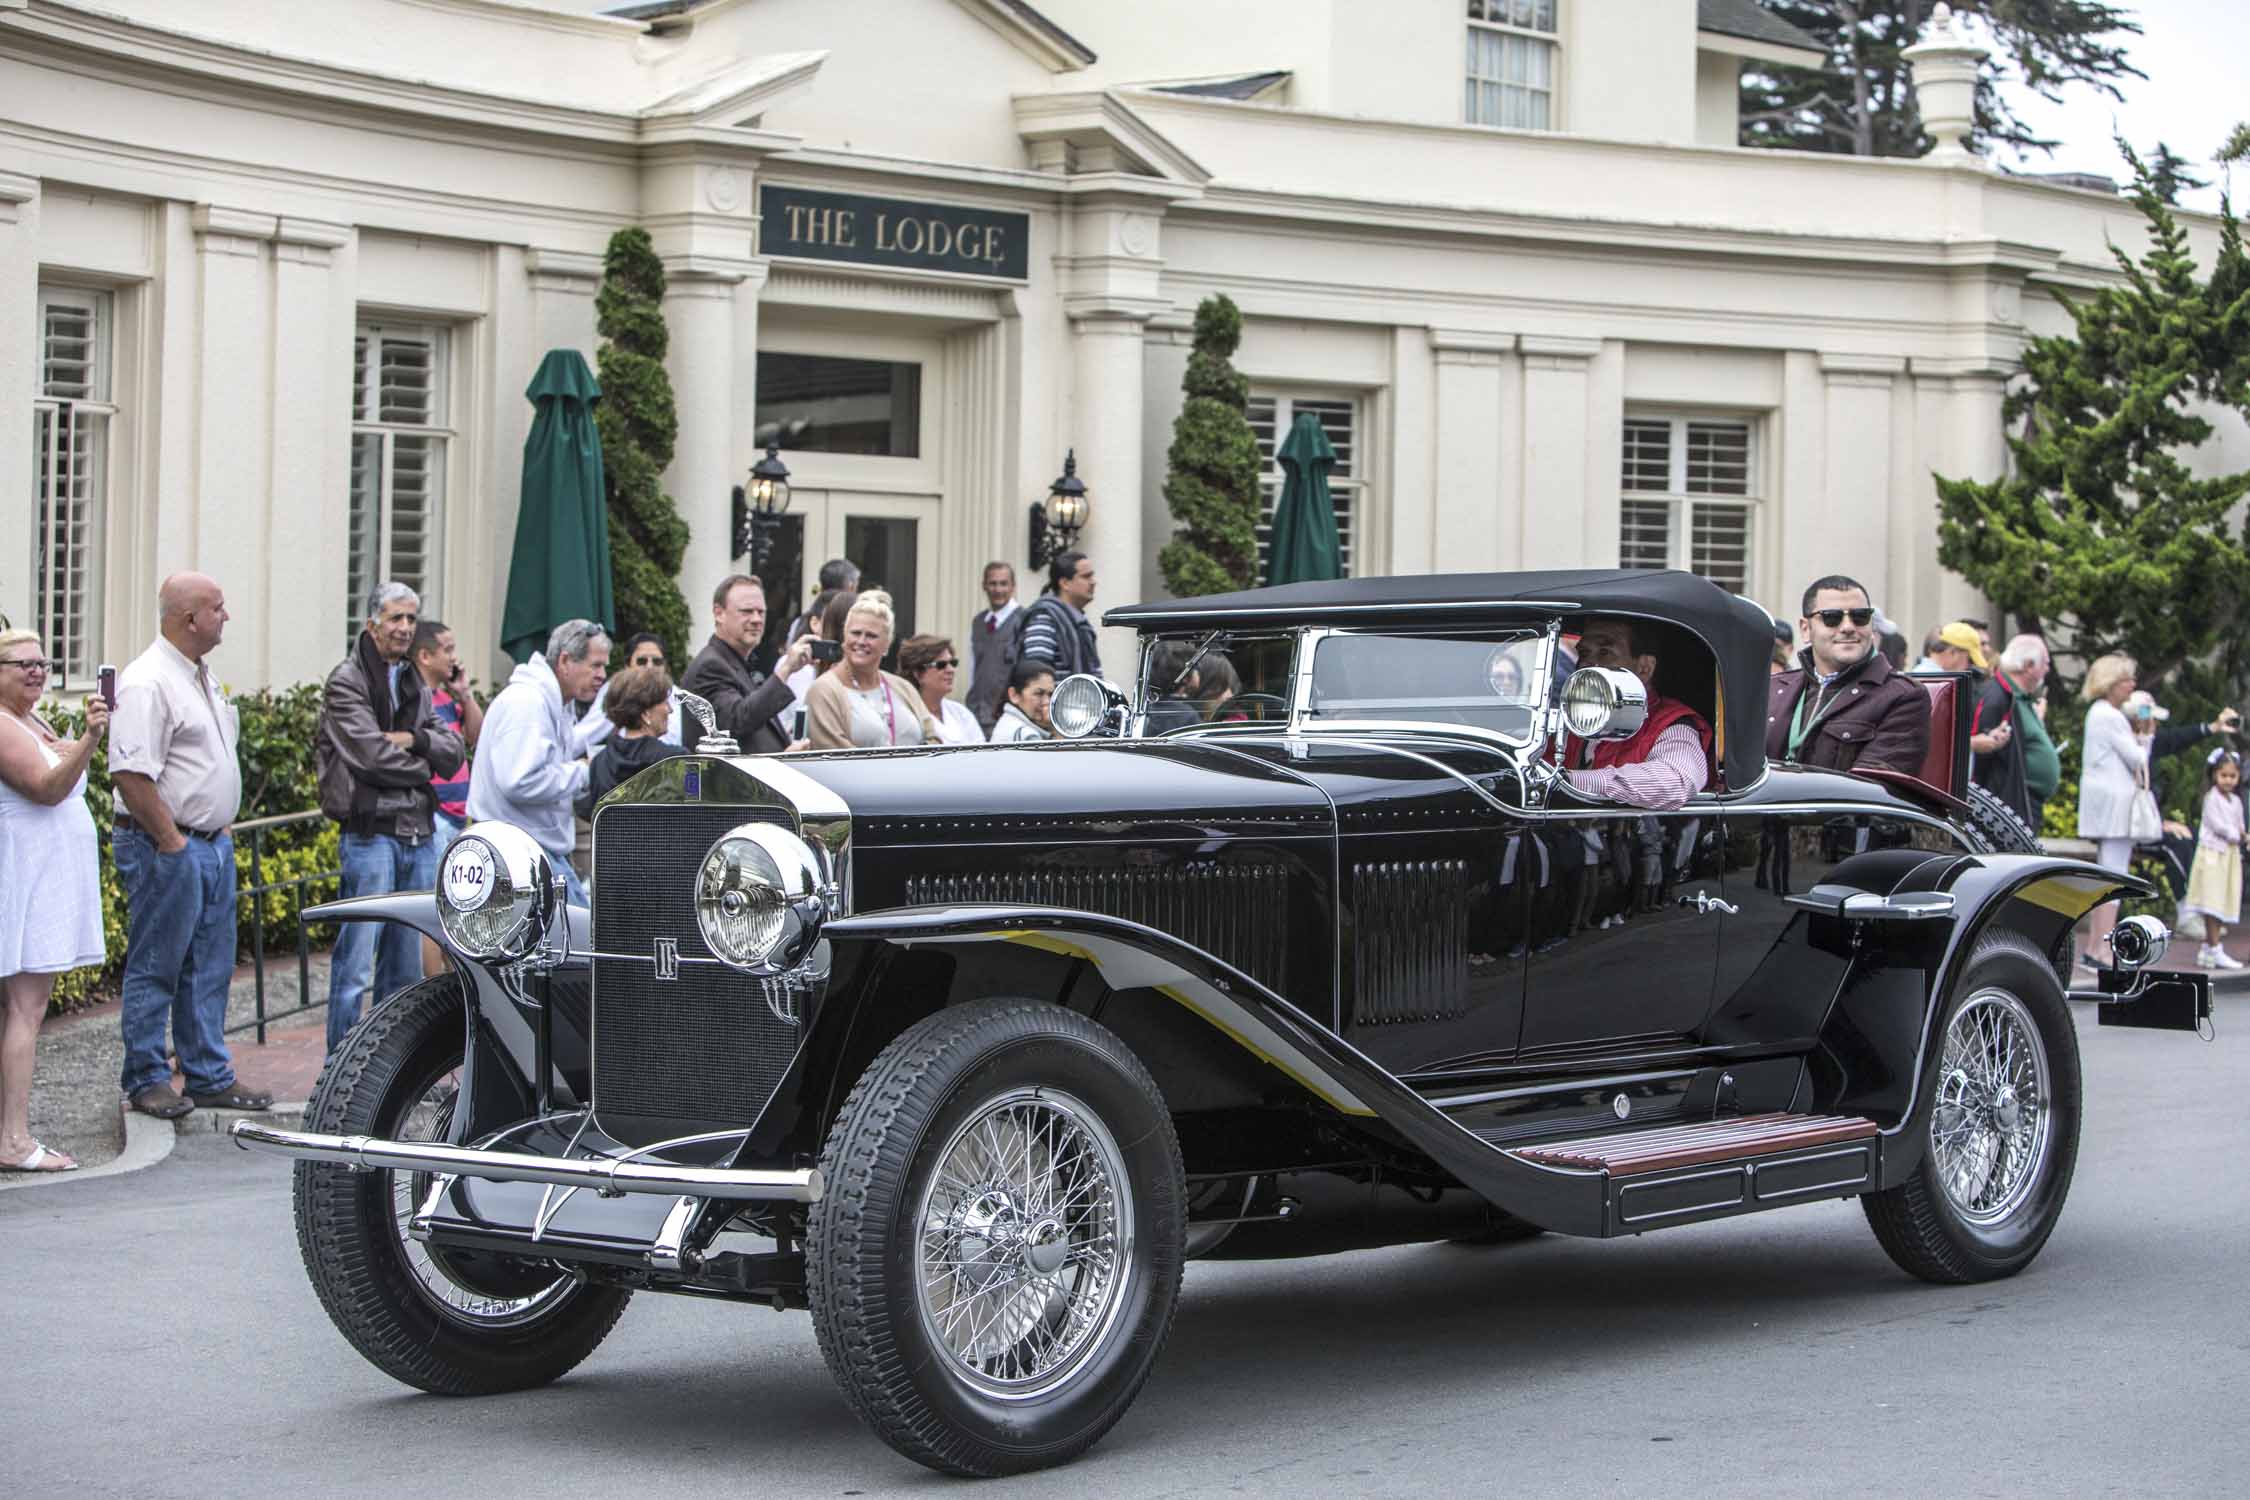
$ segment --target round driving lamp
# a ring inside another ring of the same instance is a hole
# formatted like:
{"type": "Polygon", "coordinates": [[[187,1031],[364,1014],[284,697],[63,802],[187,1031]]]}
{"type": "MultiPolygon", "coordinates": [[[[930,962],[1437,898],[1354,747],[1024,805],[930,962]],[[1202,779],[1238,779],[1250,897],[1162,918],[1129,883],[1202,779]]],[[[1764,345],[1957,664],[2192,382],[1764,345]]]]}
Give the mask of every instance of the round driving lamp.
{"type": "Polygon", "coordinates": [[[1098,731],[1113,708],[1126,702],[1123,693],[1092,674],[1074,674],[1056,687],[1050,703],[1050,720],[1057,734],[1066,739],[1084,738],[1098,731]]]}
{"type": "Polygon", "coordinates": [[[1570,734],[1582,740],[1621,738],[1637,732],[1645,721],[1647,709],[1646,687],[1634,674],[1616,669],[1589,667],[1576,670],[1565,683],[1561,703],[1562,722],[1570,734]]]}
{"type": "Polygon", "coordinates": [[[712,844],[695,876],[694,905],[700,934],[713,955],[728,965],[755,974],[771,975],[795,968],[809,953],[828,914],[826,866],[821,854],[790,830],[773,824],[753,823],[737,826],[712,844]]]}
{"type": "Polygon", "coordinates": [[[440,923],[450,943],[465,956],[481,960],[516,960],[532,954],[562,912],[564,888],[545,849],[526,831],[504,822],[488,821],[474,824],[450,846],[438,872],[437,892],[440,923]]]}
{"type": "Polygon", "coordinates": [[[2162,957],[2169,945],[2172,933],[2161,919],[2146,914],[2122,919],[2113,929],[2109,938],[2112,955],[2119,967],[2129,970],[2139,969],[2155,962],[2162,957]]]}

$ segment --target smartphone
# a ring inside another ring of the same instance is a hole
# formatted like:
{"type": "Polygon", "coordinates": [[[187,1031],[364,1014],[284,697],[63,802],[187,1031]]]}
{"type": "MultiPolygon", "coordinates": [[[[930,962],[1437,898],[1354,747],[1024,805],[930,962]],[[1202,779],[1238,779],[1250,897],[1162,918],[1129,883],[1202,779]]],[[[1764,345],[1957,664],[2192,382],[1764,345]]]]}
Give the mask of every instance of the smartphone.
{"type": "Polygon", "coordinates": [[[808,731],[806,706],[800,702],[794,709],[792,714],[790,736],[792,743],[806,738],[808,731]]]}
{"type": "Polygon", "coordinates": [[[96,680],[96,690],[108,708],[113,712],[117,703],[116,683],[117,669],[113,664],[103,664],[97,667],[96,680]]]}
{"type": "Polygon", "coordinates": [[[815,662],[826,663],[834,663],[840,661],[842,650],[842,642],[816,638],[809,643],[810,659],[815,662]]]}

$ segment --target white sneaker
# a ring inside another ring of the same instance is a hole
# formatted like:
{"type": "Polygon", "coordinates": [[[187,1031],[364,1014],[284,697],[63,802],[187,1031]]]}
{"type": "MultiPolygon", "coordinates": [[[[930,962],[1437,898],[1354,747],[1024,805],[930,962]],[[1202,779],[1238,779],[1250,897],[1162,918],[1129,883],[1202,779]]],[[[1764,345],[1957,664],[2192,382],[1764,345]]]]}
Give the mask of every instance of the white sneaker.
{"type": "Polygon", "coordinates": [[[2213,967],[2225,970],[2241,970],[2244,966],[2243,961],[2235,958],[2222,948],[2215,948],[2211,950],[2213,967]]]}
{"type": "Polygon", "coordinates": [[[2198,948],[2195,963],[2202,968],[2209,969],[2218,967],[2221,953],[2207,944],[2198,948]]]}

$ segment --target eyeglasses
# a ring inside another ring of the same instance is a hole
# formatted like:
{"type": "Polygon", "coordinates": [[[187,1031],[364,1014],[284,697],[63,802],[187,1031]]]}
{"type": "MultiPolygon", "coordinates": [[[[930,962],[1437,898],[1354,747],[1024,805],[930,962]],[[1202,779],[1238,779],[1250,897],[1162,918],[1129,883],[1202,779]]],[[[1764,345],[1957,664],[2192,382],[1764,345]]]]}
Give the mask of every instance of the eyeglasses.
{"type": "Polygon", "coordinates": [[[1854,626],[1867,627],[1874,619],[1875,609],[1863,608],[1818,610],[1811,613],[1810,618],[1817,620],[1826,627],[1832,629],[1839,628],[1847,616],[1854,626]]]}
{"type": "Polygon", "coordinates": [[[10,666],[17,667],[28,673],[34,672],[49,674],[59,671],[63,665],[60,661],[32,658],[34,659],[0,659],[0,666],[10,666]]]}
{"type": "Polygon", "coordinates": [[[949,657],[931,662],[929,670],[937,670],[956,669],[959,665],[958,658],[949,657]]]}

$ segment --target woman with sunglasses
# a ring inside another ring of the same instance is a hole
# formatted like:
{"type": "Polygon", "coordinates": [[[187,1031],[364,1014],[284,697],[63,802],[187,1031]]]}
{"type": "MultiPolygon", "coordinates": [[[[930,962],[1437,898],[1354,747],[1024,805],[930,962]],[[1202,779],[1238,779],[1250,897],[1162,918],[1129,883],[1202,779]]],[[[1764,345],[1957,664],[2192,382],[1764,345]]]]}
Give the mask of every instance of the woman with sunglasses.
{"type": "Polygon", "coordinates": [[[906,640],[899,649],[900,672],[915,685],[934,725],[938,742],[949,744],[984,744],[984,731],[966,704],[951,697],[960,666],[959,655],[948,639],[930,634],[920,634],[906,640]]]}
{"type": "Polygon", "coordinates": [[[54,670],[36,633],[24,630],[0,631],[0,1172],[73,1171],[75,1159],[32,1138],[28,1110],[38,1033],[57,974],[103,962],[104,948],[96,830],[85,800],[86,766],[108,730],[109,706],[98,693],[84,699],[85,729],[76,739],[65,739],[35,710],[54,670]]]}

